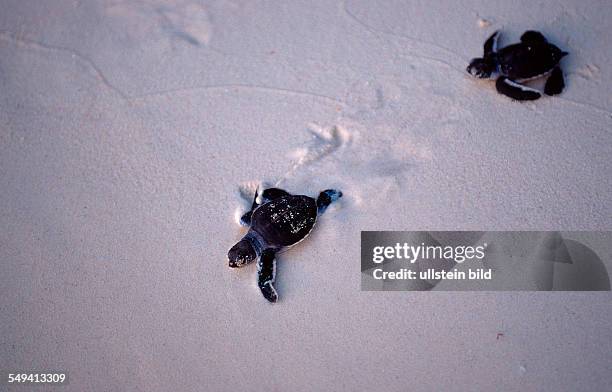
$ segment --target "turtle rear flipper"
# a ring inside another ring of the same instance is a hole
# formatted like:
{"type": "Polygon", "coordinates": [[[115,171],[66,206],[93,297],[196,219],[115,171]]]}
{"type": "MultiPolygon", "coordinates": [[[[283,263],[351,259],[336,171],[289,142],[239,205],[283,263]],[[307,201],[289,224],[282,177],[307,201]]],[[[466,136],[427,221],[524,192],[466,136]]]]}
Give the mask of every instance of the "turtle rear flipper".
{"type": "Polygon", "coordinates": [[[521,42],[528,44],[531,43],[546,43],[547,41],[543,34],[538,31],[530,30],[528,30],[522,34],[521,39],[520,37],[521,42]]]}
{"type": "Polygon", "coordinates": [[[316,201],[317,206],[319,214],[324,212],[331,203],[337,200],[342,196],[342,192],[337,190],[332,189],[328,189],[320,193],[316,201]]]}
{"type": "Polygon", "coordinates": [[[523,85],[513,81],[506,77],[499,77],[496,82],[496,88],[499,93],[507,96],[513,99],[521,101],[530,100],[536,100],[541,97],[541,93],[537,90],[523,85]]]}
{"type": "Polygon", "coordinates": [[[546,82],[544,90],[545,94],[550,95],[555,95],[560,94],[563,90],[565,86],[563,74],[559,66],[554,68],[546,82]]]}
{"type": "Polygon", "coordinates": [[[270,302],[275,303],[278,299],[277,293],[273,285],[275,281],[276,267],[275,251],[269,248],[264,250],[257,264],[258,276],[258,285],[264,297],[270,302]]]}

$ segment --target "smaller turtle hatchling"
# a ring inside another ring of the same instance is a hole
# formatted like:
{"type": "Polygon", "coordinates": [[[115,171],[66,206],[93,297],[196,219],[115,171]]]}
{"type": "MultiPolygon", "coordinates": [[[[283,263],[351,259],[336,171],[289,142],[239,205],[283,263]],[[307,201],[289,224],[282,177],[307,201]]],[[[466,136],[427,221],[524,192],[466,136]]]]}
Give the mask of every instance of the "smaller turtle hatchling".
{"type": "Polygon", "coordinates": [[[301,195],[291,195],[287,191],[277,188],[267,188],[260,195],[256,194],[251,209],[241,217],[241,224],[249,226],[249,230],[245,236],[229,250],[228,257],[229,267],[236,268],[241,267],[258,259],[257,267],[258,277],[258,285],[264,297],[271,302],[276,302],[279,297],[273,285],[275,281],[276,264],[275,257],[277,253],[298,243],[308,236],[315,224],[318,216],[325,211],[331,203],[343,196],[341,191],[330,189],[321,192],[316,200],[312,197],[301,195]]]}
{"type": "Polygon", "coordinates": [[[540,32],[529,30],[522,35],[519,43],[507,46],[498,50],[497,42],[501,32],[497,31],[487,39],[484,45],[484,57],[472,59],[466,71],[477,78],[486,78],[497,77],[496,88],[498,92],[516,100],[535,100],[541,97],[541,92],[535,89],[526,86],[521,83],[538,78],[548,76],[543,93],[550,95],[560,94],[565,86],[563,74],[559,65],[560,60],[568,54],[549,42],[540,32]]]}

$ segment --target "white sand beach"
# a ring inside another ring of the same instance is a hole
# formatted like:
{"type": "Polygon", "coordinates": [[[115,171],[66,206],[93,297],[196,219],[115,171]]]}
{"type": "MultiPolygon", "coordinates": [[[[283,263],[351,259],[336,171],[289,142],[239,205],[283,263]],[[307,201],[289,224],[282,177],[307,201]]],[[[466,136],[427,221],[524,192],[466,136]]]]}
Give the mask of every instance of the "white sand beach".
{"type": "MultiPolygon", "coordinates": [[[[612,293],[568,292],[368,292],[360,290],[360,230],[612,230],[612,7],[605,1],[359,1],[46,1],[0,0],[0,30],[0,369],[67,370],[71,381],[57,391],[408,391],[605,391],[612,382],[612,293]],[[249,205],[255,185],[262,182],[312,196],[327,188],[341,189],[345,196],[326,211],[307,240],[279,256],[277,275],[278,304],[266,303],[256,285],[256,266],[228,269],[226,251],[246,232],[235,220],[249,205]],[[500,28],[502,46],[516,42],[525,30],[536,29],[569,54],[561,63],[568,87],[561,95],[519,103],[497,93],[493,81],[476,80],[464,71],[471,58],[481,56],[484,39],[500,28]]],[[[612,259],[612,244],[602,248],[602,258],[612,259]]]]}

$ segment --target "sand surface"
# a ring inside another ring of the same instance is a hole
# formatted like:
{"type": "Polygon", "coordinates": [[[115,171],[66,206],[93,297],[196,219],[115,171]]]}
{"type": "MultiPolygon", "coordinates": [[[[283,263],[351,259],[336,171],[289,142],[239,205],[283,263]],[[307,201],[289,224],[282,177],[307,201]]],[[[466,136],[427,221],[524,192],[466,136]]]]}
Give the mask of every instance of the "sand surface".
{"type": "Polygon", "coordinates": [[[69,391],[269,390],[276,391],[436,390],[603,391],[612,384],[612,297],[610,293],[422,293],[360,292],[360,230],[612,230],[612,8],[606,1],[468,1],[456,2],[290,1],[44,1],[2,0],[0,16],[0,319],[0,368],[63,369],[70,371],[69,391]],[[259,180],[311,195],[331,186],[341,189],[346,196],[323,216],[311,238],[281,256],[278,268],[279,304],[265,303],[255,285],[255,265],[238,271],[227,269],[226,250],[244,233],[234,218],[249,204],[244,198],[259,180]],[[492,82],[473,80],[464,70],[470,58],[481,55],[483,41],[496,29],[503,29],[501,44],[515,42],[525,29],[539,28],[551,41],[572,54],[562,61],[568,89],[560,96],[519,104],[496,93],[492,82]]]}

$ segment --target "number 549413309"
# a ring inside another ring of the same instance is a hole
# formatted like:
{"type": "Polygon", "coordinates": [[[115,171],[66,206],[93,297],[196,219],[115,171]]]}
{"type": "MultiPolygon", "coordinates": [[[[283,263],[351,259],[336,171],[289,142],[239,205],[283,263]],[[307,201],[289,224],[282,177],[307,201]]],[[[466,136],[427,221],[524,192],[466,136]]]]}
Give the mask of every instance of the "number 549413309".
{"type": "Polygon", "coordinates": [[[64,384],[67,380],[67,374],[64,372],[15,372],[13,373],[8,373],[6,380],[10,384],[16,383],[25,384],[37,384],[35,383],[44,384],[64,384]]]}

